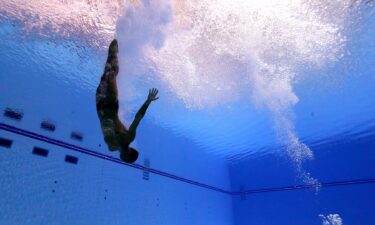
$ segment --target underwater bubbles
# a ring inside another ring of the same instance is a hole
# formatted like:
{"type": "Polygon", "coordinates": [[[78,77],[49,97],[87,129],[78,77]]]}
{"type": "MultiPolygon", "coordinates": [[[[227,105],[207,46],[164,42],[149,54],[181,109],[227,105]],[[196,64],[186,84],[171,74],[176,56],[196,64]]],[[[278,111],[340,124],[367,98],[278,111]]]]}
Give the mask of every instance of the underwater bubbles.
{"type": "Polygon", "coordinates": [[[343,223],[343,221],[339,214],[331,214],[324,216],[326,215],[320,214],[319,215],[319,216],[322,220],[322,225],[342,225],[343,223]]]}
{"type": "Polygon", "coordinates": [[[294,163],[299,177],[307,183],[316,183],[316,180],[303,170],[302,165],[304,161],[313,159],[313,153],[306,144],[301,143],[295,131],[293,119],[293,107],[300,100],[294,91],[294,84],[305,76],[297,69],[304,66],[320,68],[329,63],[333,63],[339,60],[345,49],[346,38],[344,33],[346,22],[350,12],[351,1],[347,0],[325,1],[301,1],[275,0],[259,1],[237,0],[226,1],[222,0],[194,1],[171,1],[174,19],[164,27],[165,35],[164,44],[160,47],[156,48],[152,46],[145,47],[145,53],[160,78],[168,87],[189,109],[203,109],[235,101],[241,96],[246,95],[249,101],[257,107],[268,110],[273,116],[275,131],[281,144],[286,146],[288,156],[294,163]]]}

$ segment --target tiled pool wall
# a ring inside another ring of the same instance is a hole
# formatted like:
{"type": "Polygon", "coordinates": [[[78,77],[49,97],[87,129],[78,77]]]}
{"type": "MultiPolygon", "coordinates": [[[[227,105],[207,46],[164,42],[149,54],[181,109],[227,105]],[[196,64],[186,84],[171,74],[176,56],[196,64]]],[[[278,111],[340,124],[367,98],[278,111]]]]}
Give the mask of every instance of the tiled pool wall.
{"type": "MultiPolygon", "coordinates": [[[[0,173],[1,181],[0,189],[2,194],[0,224],[232,224],[232,197],[227,194],[155,174],[151,173],[145,176],[145,171],[130,167],[121,164],[95,157],[66,148],[18,134],[1,130],[0,160],[2,169],[0,173]]],[[[229,189],[229,177],[225,177],[226,168],[223,164],[207,159],[194,160],[188,156],[180,158],[170,155],[165,161],[164,170],[171,170],[175,168],[169,164],[174,164],[179,167],[169,172],[213,185],[229,189]],[[203,167],[203,161],[211,163],[204,165],[205,170],[196,170],[203,167]]],[[[109,153],[104,148],[100,132],[83,133],[83,140],[78,140],[70,138],[71,128],[61,123],[56,123],[54,131],[41,129],[40,122],[44,119],[34,115],[29,115],[27,111],[23,111],[23,118],[19,120],[1,115],[1,122],[26,129],[80,146],[94,147],[98,140],[102,148],[98,145],[94,148],[99,152],[109,153]]],[[[141,164],[148,161],[148,166],[159,166],[162,154],[154,151],[155,157],[151,154],[144,156],[137,161],[141,164]]],[[[186,145],[175,151],[180,153],[193,146],[186,145]]],[[[154,146],[152,150],[162,152],[161,146],[154,146]]]]}

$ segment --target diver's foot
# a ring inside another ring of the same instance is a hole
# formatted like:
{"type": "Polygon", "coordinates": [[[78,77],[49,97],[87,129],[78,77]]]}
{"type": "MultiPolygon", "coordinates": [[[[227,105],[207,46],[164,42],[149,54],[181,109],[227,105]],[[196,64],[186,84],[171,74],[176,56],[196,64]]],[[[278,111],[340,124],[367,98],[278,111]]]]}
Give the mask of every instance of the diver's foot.
{"type": "Polygon", "coordinates": [[[109,52],[112,54],[116,53],[117,55],[118,51],[118,43],[116,39],[114,39],[111,43],[109,47],[109,52]]]}

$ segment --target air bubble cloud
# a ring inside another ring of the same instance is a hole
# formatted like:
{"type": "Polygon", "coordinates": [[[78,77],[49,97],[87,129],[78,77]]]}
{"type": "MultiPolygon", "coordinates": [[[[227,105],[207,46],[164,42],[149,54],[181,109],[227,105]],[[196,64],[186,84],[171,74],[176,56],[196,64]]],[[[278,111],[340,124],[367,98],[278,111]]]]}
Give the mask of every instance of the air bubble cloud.
{"type": "Polygon", "coordinates": [[[160,78],[179,99],[185,103],[186,107],[193,109],[203,109],[216,106],[224,103],[236,101],[238,96],[247,95],[249,101],[257,107],[268,110],[273,115],[274,129],[281,144],[287,146],[287,152],[291,159],[295,163],[298,174],[306,183],[316,183],[315,179],[302,169],[302,163],[313,158],[313,154],[309,147],[301,143],[295,131],[293,120],[293,106],[298,103],[299,99],[293,88],[295,83],[305,75],[299,71],[301,67],[314,67],[319,68],[327,64],[339,60],[344,50],[346,39],[344,33],[346,20],[350,10],[350,0],[322,1],[309,1],[267,0],[263,1],[239,0],[218,0],[196,1],[189,1],[172,1],[173,19],[165,28],[165,37],[164,44],[159,48],[148,46],[145,50],[145,54],[160,78]]]}
{"type": "Polygon", "coordinates": [[[326,215],[320,214],[319,217],[321,217],[322,221],[322,224],[325,225],[343,225],[343,221],[339,214],[330,214],[326,215]]]}

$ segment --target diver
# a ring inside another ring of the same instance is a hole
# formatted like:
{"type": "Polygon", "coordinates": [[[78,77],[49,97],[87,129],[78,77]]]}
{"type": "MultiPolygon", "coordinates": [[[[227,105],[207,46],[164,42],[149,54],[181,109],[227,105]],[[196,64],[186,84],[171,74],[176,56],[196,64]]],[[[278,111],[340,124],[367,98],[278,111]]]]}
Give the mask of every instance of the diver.
{"type": "Polygon", "coordinates": [[[127,163],[132,163],[136,161],[139,154],[137,150],[129,146],[131,142],[135,139],[137,127],[144,116],[150,103],[158,99],[157,95],[159,91],[155,88],[150,89],[147,99],[137,113],[128,131],[118,116],[119,105],[118,98],[118,92],[116,80],[116,77],[119,71],[118,58],[117,56],[118,52],[118,44],[116,39],[114,39],[109,46],[108,56],[103,75],[102,75],[101,80],[96,92],[96,105],[97,111],[105,141],[110,151],[119,151],[121,160],[127,163]]]}

